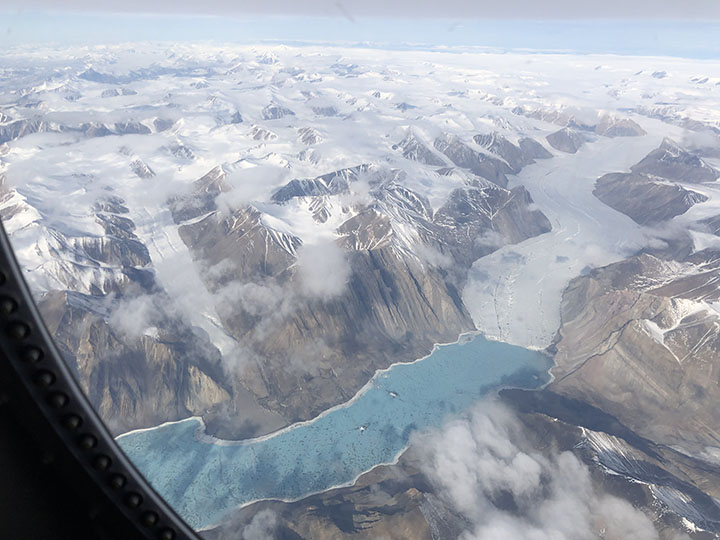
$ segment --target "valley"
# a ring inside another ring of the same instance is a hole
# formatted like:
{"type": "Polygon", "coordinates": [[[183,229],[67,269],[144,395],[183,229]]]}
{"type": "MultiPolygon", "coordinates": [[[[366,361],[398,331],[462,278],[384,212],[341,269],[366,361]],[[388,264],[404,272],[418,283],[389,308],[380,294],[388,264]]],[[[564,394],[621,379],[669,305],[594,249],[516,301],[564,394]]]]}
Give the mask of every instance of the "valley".
{"type": "MultiPolygon", "coordinates": [[[[475,50],[400,51],[341,47],[135,44],[92,48],[15,49],[0,55],[0,214],[48,327],[94,406],[149,479],[207,538],[225,537],[259,519],[283,538],[474,538],[491,525],[453,494],[428,464],[457,463],[476,483],[467,487],[498,523],[513,515],[531,531],[555,526],[524,505],[520,486],[488,487],[489,471],[519,463],[541,473],[533,492],[585,490],[587,539],[610,527],[607,515],[626,515],[650,540],[709,539],[720,535],[720,429],[717,418],[720,347],[718,235],[720,119],[717,114],[720,85],[715,62],[673,58],[519,53],[499,54],[475,50]],[[390,406],[403,393],[389,387],[343,435],[336,413],[373,396],[386,369],[413,384],[410,408],[390,406]],[[511,350],[538,358],[553,357],[525,387],[540,387],[548,367],[551,380],[539,391],[502,390],[517,376],[511,350]],[[438,373],[420,377],[433,355],[469,331],[482,346],[469,357],[459,353],[438,373]],[[288,437],[290,451],[258,450],[251,459],[236,449],[302,432],[308,426],[331,426],[301,444],[288,437]],[[484,459],[487,445],[475,424],[496,429],[509,453],[487,470],[470,473],[484,459]],[[368,426],[386,413],[394,435],[380,444],[368,426]],[[344,470],[330,479],[296,452],[309,444],[328,471],[344,470]],[[468,455],[457,456],[442,441],[454,434],[469,446],[468,455]],[[561,471],[575,469],[582,485],[568,484],[561,471]],[[250,496],[242,486],[260,486],[250,496]]],[[[580,538],[577,528],[558,538],[580,538]]]]}

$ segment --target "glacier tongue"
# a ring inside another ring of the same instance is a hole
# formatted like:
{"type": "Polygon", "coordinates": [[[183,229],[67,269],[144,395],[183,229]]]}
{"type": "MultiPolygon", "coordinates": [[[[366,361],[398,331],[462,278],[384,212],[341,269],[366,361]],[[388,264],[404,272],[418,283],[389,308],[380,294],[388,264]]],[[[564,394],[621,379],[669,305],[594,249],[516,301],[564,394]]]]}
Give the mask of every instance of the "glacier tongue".
{"type": "Polygon", "coordinates": [[[560,304],[562,292],[569,281],[587,268],[605,265],[624,258],[647,243],[649,234],[630,219],[602,203],[592,193],[596,178],[611,170],[624,170],[660,144],[662,137],[653,134],[635,138],[631,146],[621,139],[603,139],[587,144],[575,154],[561,154],[550,160],[540,161],[523,169],[510,184],[525,185],[539,209],[551,220],[553,231],[514,245],[507,245],[474,263],[462,296],[478,329],[494,338],[531,348],[544,348],[550,345],[560,323],[560,304]]]}
{"type": "Polygon", "coordinates": [[[225,359],[232,359],[238,352],[239,345],[224,329],[215,310],[214,299],[199,276],[197,268],[186,245],[181,239],[169,209],[141,207],[135,214],[138,236],[142,239],[150,252],[157,281],[167,291],[183,314],[188,317],[193,325],[201,328],[207,332],[211,341],[220,351],[225,359]]]}

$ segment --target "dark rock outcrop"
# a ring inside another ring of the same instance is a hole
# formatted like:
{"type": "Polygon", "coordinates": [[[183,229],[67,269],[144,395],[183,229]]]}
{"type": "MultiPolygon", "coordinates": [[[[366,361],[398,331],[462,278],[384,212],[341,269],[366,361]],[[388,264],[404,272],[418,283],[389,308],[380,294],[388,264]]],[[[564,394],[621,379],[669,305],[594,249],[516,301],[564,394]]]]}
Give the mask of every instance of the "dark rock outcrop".
{"type": "Polygon", "coordinates": [[[297,197],[311,197],[332,195],[336,195],[349,192],[349,183],[356,181],[362,175],[370,175],[377,174],[379,168],[366,164],[343,169],[322,175],[313,179],[297,179],[293,180],[275,192],[272,196],[273,201],[279,203],[283,203],[297,197]]]}
{"type": "Polygon", "coordinates": [[[652,177],[643,174],[625,173],[611,173],[603,176],[597,180],[592,194],[609,206],[630,217],[640,225],[650,225],[666,221],[684,213],[695,204],[709,200],[706,196],[678,185],[654,181],[652,177]]]}
{"type": "Polygon", "coordinates": [[[38,118],[30,119],[17,120],[6,124],[0,125],[0,144],[15,140],[30,134],[38,133],[59,131],[58,127],[38,118]]]}
{"type": "Polygon", "coordinates": [[[160,132],[165,131],[173,127],[175,121],[170,119],[164,118],[156,118],[153,122],[154,128],[155,126],[156,131],[160,132]]]}
{"type": "Polygon", "coordinates": [[[444,134],[437,138],[434,143],[434,148],[446,155],[453,163],[459,167],[466,168],[476,175],[486,179],[502,187],[507,186],[508,182],[506,175],[513,172],[510,166],[505,162],[474,150],[454,136],[449,134],[444,134]]]}
{"type": "Polygon", "coordinates": [[[527,157],[535,159],[548,159],[554,157],[543,145],[531,138],[526,137],[520,139],[518,143],[521,150],[527,157]]]}
{"type": "Polygon", "coordinates": [[[637,123],[630,119],[624,118],[618,118],[608,115],[603,115],[594,129],[596,134],[608,137],[629,137],[646,135],[646,132],[637,123]]]}
{"type": "Polygon", "coordinates": [[[666,139],[658,149],[652,151],[638,163],[631,167],[631,173],[611,173],[603,176],[597,180],[593,194],[609,206],[627,215],[641,225],[650,225],[665,221],[684,213],[695,204],[709,200],[707,196],[681,184],[694,183],[714,181],[720,173],[698,157],[687,152],[666,139]]]}
{"type": "Polygon", "coordinates": [[[102,137],[112,135],[113,133],[105,124],[99,123],[88,123],[81,125],[80,129],[86,136],[91,137],[102,137]]]}
{"type": "Polygon", "coordinates": [[[133,134],[147,134],[151,133],[151,129],[139,122],[129,120],[127,121],[115,123],[114,130],[118,135],[133,134]]]}
{"type": "Polygon", "coordinates": [[[438,243],[437,248],[441,253],[448,253],[459,263],[461,268],[467,268],[477,259],[495,251],[499,247],[507,243],[514,243],[551,231],[550,221],[538,210],[528,210],[528,205],[532,203],[532,199],[524,187],[518,187],[511,191],[495,188],[476,188],[460,189],[453,191],[445,204],[435,213],[433,222],[438,228],[433,230],[433,235],[438,243]]]}
{"type": "Polygon", "coordinates": [[[543,159],[553,157],[540,143],[529,138],[524,138],[519,141],[518,145],[513,144],[506,138],[496,133],[491,134],[479,135],[474,136],[473,140],[480,146],[502,158],[512,169],[513,173],[518,173],[524,167],[534,162],[535,158],[543,159]]]}
{"type": "Polygon", "coordinates": [[[720,172],[706,163],[699,157],[684,150],[670,140],[666,138],[659,148],[653,151],[631,168],[632,172],[639,174],[647,174],[679,182],[692,183],[713,182],[720,176],[720,172]]]}
{"type": "Polygon", "coordinates": [[[336,108],[332,106],[320,106],[318,107],[312,107],[312,110],[315,115],[321,116],[325,116],[330,117],[335,116],[339,113],[336,108]]]}
{"type": "Polygon", "coordinates": [[[288,109],[288,108],[273,104],[265,107],[262,111],[262,118],[265,120],[271,120],[278,119],[282,118],[286,116],[294,116],[295,114],[292,110],[288,109]]]}
{"type": "Polygon", "coordinates": [[[179,144],[173,144],[167,147],[167,151],[174,156],[178,158],[190,161],[195,159],[195,154],[191,148],[185,145],[177,143],[179,144]]]}
{"type": "Polygon", "coordinates": [[[438,156],[419,139],[414,134],[410,133],[393,149],[400,149],[404,157],[427,165],[436,166],[446,166],[445,161],[438,156]]]}
{"type": "Polygon", "coordinates": [[[146,164],[141,160],[137,159],[130,163],[130,167],[135,174],[140,178],[147,179],[155,176],[155,172],[146,164]]]}
{"type": "Polygon", "coordinates": [[[298,138],[300,142],[306,145],[313,145],[317,144],[322,141],[322,137],[316,129],[309,127],[298,129],[298,138]]]}
{"type": "Polygon", "coordinates": [[[546,139],[551,146],[557,150],[568,153],[576,153],[580,147],[584,144],[584,140],[582,136],[573,129],[566,127],[546,136],[546,139]]]}
{"type": "Polygon", "coordinates": [[[104,90],[101,94],[101,98],[108,98],[120,96],[126,96],[137,95],[136,91],[129,88],[113,88],[104,90]]]}
{"type": "Polygon", "coordinates": [[[215,200],[219,194],[230,190],[230,186],[225,180],[227,174],[222,165],[214,168],[198,180],[194,182],[191,190],[189,193],[171,198],[168,202],[171,212],[176,223],[180,223],[208,213],[216,209],[215,200]]]}
{"type": "MultiPolygon", "coordinates": [[[[220,354],[200,331],[186,326],[176,320],[164,318],[154,321],[158,329],[156,335],[127,335],[117,330],[117,325],[108,323],[108,311],[112,310],[109,300],[75,293],[56,291],[47,294],[40,300],[39,307],[47,326],[64,356],[77,375],[80,383],[91,402],[114,434],[203,413],[212,406],[228,400],[230,396],[221,365],[220,354]],[[194,340],[186,339],[189,334],[194,336],[194,340]]],[[[127,313],[126,317],[137,317],[138,313],[127,313]]]]}
{"type": "Polygon", "coordinates": [[[121,84],[124,82],[123,78],[114,76],[114,75],[103,73],[97,72],[94,68],[90,67],[78,75],[78,78],[93,82],[108,84],[121,84]]]}
{"type": "Polygon", "coordinates": [[[255,126],[251,127],[250,136],[255,140],[272,140],[277,139],[277,135],[274,133],[260,126],[255,126]]]}

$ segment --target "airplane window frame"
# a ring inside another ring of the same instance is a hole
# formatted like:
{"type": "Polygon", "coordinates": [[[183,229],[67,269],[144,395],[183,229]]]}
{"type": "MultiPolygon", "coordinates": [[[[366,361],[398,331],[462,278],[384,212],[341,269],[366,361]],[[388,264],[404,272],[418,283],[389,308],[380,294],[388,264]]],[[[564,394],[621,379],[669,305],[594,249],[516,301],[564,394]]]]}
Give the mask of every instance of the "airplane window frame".
{"type": "Polygon", "coordinates": [[[57,469],[67,484],[69,497],[76,497],[78,505],[88,505],[88,513],[98,513],[98,518],[124,538],[141,538],[157,540],[196,540],[200,538],[155,491],[122,451],[87,398],[69,367],[60,354],[36,306],[3,225],[0,223],[0,361],[0,402],[11,409],[12,414],[39,447],[44,449],[58,464],[57,469]]]}

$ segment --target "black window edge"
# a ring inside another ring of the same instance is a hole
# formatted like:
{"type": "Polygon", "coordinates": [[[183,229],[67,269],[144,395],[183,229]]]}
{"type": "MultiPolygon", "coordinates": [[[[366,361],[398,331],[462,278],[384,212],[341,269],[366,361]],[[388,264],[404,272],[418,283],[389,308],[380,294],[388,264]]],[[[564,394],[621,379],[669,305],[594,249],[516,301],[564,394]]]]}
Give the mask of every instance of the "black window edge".
{"type": "Polygon", "coordinates": [[[85,515],[93,517],[93,526],[101,527],[110,538],[168,540],[199,540],[199,536],[179,516],[152,487],[122,451],[89,401],[69,367],[62,357],[45,325],[19,265],[4,226],[0,222],[0,405],[8,408],[16,424],[22,428],[39,449],[44,449],[57,465],[58,477],[67,484],[61,492],[66,494],[62,505],[73,504],[85,515]]]}

